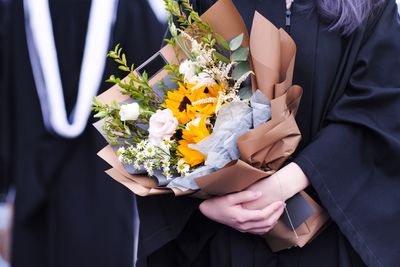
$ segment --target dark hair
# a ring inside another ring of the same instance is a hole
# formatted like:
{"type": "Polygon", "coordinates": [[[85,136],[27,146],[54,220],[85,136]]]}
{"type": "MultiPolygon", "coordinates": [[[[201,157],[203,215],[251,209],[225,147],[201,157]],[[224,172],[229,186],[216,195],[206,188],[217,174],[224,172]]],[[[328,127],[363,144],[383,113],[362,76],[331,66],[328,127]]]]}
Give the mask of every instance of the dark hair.
{"type": "Polygon", "coordinates": [[[330,24],[329,27],[330,30],[338,30],[345,35],[351,34],[353,32],[372,14],[375,12],[376,8],[382,5],[386,0],[314,0],[316,8],[322,19],[330,24]]]}

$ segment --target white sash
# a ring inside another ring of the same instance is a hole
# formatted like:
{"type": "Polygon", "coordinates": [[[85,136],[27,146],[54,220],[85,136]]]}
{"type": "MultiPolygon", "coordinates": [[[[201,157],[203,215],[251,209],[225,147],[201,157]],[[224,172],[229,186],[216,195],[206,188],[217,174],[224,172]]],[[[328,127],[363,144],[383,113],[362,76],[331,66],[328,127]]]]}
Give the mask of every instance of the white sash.
{"type": "Polygon", "coordinates": [[[39,96],[44,122],[47,129],[65,138],[73,138],[79,136],[85,128],[89,117],[92,98],[96,95],[101,84],[106,61],[106,57],[109,47],[110,38],[118,6],[118,0],[92,0],[81,68],[79,81],[77,101],[72,112],[68,120],[66,111],[59,67],[48,0],[24,0],[25,20],[25,25],[29,52],[32,69],[37,91],[39,96]]]}

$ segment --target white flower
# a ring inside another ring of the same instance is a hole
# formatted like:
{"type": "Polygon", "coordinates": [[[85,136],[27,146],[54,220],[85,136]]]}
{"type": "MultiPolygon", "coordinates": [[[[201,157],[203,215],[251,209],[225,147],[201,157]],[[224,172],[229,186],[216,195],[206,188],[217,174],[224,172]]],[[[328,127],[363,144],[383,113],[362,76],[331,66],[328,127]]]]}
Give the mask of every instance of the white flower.
{"type": "Polygon", "coordinates": [[[184,75],[185,80],[191,80],[196,73],[196,66],[193,61],[188,60],[186,60],[180,64],[179,68],[179,72],[184,75]]]}
{"type": "Polygon", "coordinates": [[[195,90],[205,85],[208,86],[212,86],[216,84],[215,80],[212,78],[210,74],[203,72],[202,72],[192,77],[189,81],[190,84],[195,84],[197,85],[193,87],[192,90],[195,90]]]}
{"type": "Polygon", "coordinates": [[[140,152],[136,155],[137,157],[137,159],[141,160],[145,159],[145,153],[141,152],[140,152]]]}
{"type": "Polygon", "coordinates": [[[163,174],[166,178],[167,180],[171,180],[172,178],[172,176],[170,172],[168,171],[166,171],[164,170],[163,174]]]}
{"type": "Polygon", "coordinates": [[[162,167],[164,171],[168,170],[169,172],[170,168],[170,164],[169,160],[167,160],[163,159],[162,162],[162,167]]]}
{"type": "Polygon", "coordinates": [[[145,147],[144,152],[146,157],[153,157],[156,153],[156,147],[152,144],[150,143],[145,147]]]}
{"type": "Polygon", "coordinates": [[[153,162],[151,160],[147,160],[144,164],[144,167],[147,172],[148,172],[149,176],[152,176],[154,174],[153,167],[153,162]]]}
{"type": "Polygon", "coordinates": [[[180,159],[177,164],[177,169],[178,173],[182,175],[182,176],[186,176],[189,173],[190,167],[183,159],[180,159]]]}
{"type": "Polygon", "coordinates": [[[149,139],[158,141],[159,142],[167,138],[171,138],[175,133],[178,125],[178,121],[173,115],[172,111],[169,109],[166,109],[162,110],[157,110],[155,114],[152,115],[149,121],[149,139]]]}
{"type": "Polygon", "coordinates": [[[140,112],[140,108],[138,104],[139,103],[133,103],[129,104],[126,104],[121,106],[119,114],[121,119],[121,121],[133,121],[138,119],[140,112]]]}
{"type": "Polygon", "coordinates": [[[124,162],[124,157],[125,149],[124,147],[120,147],[117,151],[116,153],[118,157],[118,161],[120,162],[124,162]]]}
{"type": "Polygon", "coordinates": [[[170,138],[165,138],[159,145],[161,149],[165,152],[169,154],[169,149],[170,149],[173,142],[173,141],[170,140],[170,138]]]}
{"type": "Polygon", "coordinates": [[[140,151],[143,150],[145,148],[148,142],[147,140],[142,140],[141,142],[137,144],[136,148],[138,148],[136,149],[140,151]]]}
{"type": "Polygon", "coordinates": [[[134,146],[130,146],[128,149],[128,150],[131,154],[136,155],[138,151],[137,150],[134,146]]]}

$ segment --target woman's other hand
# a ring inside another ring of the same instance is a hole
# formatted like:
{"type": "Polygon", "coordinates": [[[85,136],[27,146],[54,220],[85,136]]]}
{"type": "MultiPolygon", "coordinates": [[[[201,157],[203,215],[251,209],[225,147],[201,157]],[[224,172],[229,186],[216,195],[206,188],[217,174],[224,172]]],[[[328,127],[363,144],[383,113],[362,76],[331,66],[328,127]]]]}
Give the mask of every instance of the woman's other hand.
{"type": "Polygon", "coordinates": [[[270,204],[261,209],[246,209],[243,205],[261,198],[262,194],[260,191],[241,191],[243,192],[234,193],[221,197],[217,197],[203,201],[199,207],[201,212],[210,219],[229,226],[241,232],[244,232],[261,235],[267,233],[274,227],[284,210],[286,204],[282,201],[277,201],[270,204]]]}

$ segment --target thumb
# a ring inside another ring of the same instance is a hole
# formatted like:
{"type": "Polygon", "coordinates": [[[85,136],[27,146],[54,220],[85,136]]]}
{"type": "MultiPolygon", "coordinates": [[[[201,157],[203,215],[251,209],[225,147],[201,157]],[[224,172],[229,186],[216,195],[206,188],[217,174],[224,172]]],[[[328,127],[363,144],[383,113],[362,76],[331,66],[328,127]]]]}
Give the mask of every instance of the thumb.
{"type": "Polygon", "coordinates": [[[232,193],[226,196],[227,197],[227,201],[232,205],[235,205],[251,201],[253,201],[261,197],[262,196],[262,192],[258,191],[240,191],[242,192],[232,193]]]}

